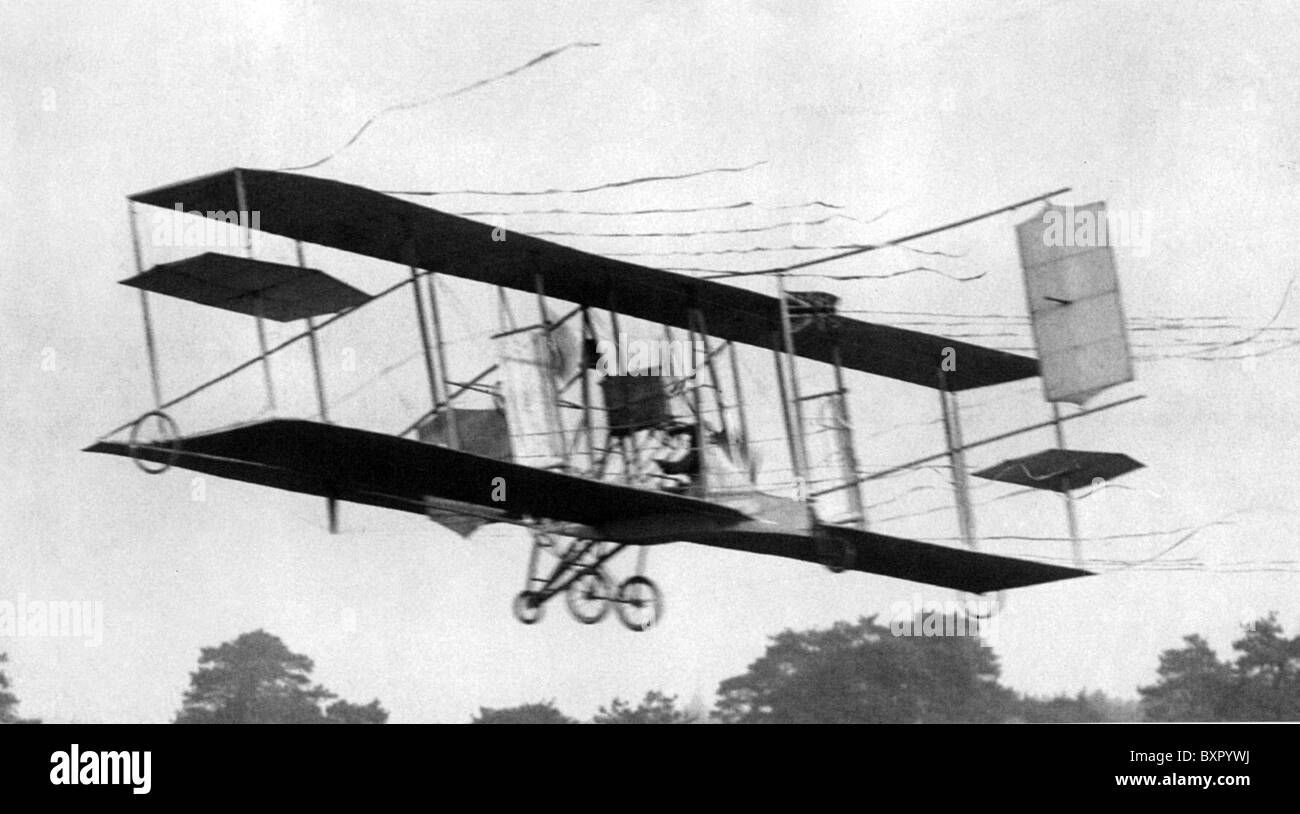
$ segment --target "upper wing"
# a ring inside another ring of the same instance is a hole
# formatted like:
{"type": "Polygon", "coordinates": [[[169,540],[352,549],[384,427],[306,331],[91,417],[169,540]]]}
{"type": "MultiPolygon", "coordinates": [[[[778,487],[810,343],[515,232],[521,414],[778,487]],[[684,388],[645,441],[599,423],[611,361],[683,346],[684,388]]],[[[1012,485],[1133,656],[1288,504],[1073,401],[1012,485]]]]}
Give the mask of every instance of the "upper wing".
{"type": "MultiPolygon", "coordinates": [[[[241,208],[235,177],[242,179],[247,207],[259,216],[254,228],[306,242],[532,293],[540,274],[547,296],[690,330],[690,309],[699,309],[709,335],[770,349],[781,328],[779,300],[757,292],[600,256],[522,234],[508,233],[502,241],[493,227],[350,184],[293,173],[238,168],[132,195],[131,200],[169,209],[175,206],[216,217],[241,208]]],[[[942,361],[954,353],[959,364],[945,374],[943,387],[956,391],[1038,376],[1037,360],[937,336],[836,316],[833,327],[813,323],[800,330],[794,344],[797,355],[830,364],[838,342],[843,367],[935,388],[940,387],[938,372],[942,361]]]]}

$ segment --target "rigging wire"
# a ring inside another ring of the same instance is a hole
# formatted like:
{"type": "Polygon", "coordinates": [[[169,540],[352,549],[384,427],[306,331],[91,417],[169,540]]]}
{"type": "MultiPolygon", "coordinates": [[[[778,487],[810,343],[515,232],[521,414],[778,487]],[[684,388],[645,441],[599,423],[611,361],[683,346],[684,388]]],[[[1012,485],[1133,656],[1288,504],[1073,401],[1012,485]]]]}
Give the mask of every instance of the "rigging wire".
{"type": "Polygon", "coordinates": [[[691,179],[716,174],[745,173],[770,162],[766,158],[751,164],[737,167],[719,167],[673,175],[645,176],[575,188],[552,188],[540,190],[516,190],[512,191],[467,189],[461,190],[379,190],[380,193],[425,197],[452,195],[467,195],[513,197],[525,197],[564,194],[583,194],[651,183],[691,179]]]}
{"type": "Polygon", "coordinates": [[[860,223],[870,223],[884,216],[883,213],[868,221],[863,221],[838,214],[834,214],[815,220],[806,221],[795,220],[759,226],[671,232],[584,232],[549,230],[536,230],[527,232],[530,236],[567,237],[623,238],[700,237],[722,235],[759,233],[798,226],[805,227],[817,226],[844,219],[853,220],[860,223]]]}
{"type": "MultiPolygon", "coordinates": [[[[718,212],[751,208],[770,212],[818,208],[841,210],[845,207],[816,200],[801,203],[778,205],[763,205],[748,200],[740,202],[710,206],[646,208],[645,209],[601,210],[559,208],[524,210],[489,210],[467,211],[451,213],[464,217],[501,216],[566,215],[589,216],[624,217],[649,215],[718,212]]],[[[891,210],[869,221],[837,212],[841,219],[864,224],[871,223],[891,210]]]]}
{"type": "MultiPolygon", "coordinates": [[[[604,257],[659,257],[682,256],[690,257],[781,252],[842,250],[860,250],[868,248],[895,248],[926,256],[937,256],[958,259],[965,257],[966,253],[953,253],[937,250],[929,250],[903,245],[885,244],[869,247],[859,244],[822,244],[818,245],[791,244],[784,246],[761,246],[708,250],[605,253],[604,257]]],[[[720,278],[782,273],[785,269],[770,269],[757,271],[719,271],[715,277],[720,278]]]]}
{"type": "Polygon", "coordinates": [[[391,113],[415,109],[443,100],[453,98],[518,74],[571,49],[598,47],[600,43],[586,42],[573,42],[566,45],[541,53],[523,64],[499,74],[473,82],[455,90],[418,100],[396,104],[383,109],[366,120],[347,142],[332,152],[321,158],[305,165],[282,167],[281,171],[296,171],[315,168],[326,163],[355,144],[367,130],[381,118],[391,113]]]}

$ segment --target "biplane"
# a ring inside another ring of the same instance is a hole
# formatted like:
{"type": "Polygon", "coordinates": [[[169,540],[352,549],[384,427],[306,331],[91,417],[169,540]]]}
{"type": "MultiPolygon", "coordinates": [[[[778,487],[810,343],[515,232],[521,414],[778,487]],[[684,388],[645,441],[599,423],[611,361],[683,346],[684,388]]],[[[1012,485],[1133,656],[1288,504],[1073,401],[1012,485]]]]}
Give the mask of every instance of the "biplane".
{"type": "MultiPolygon", "coordinates": [[[[514,614],[525,624],[539,621],[548,602],[562,594],[576,619],[593,624],[613,611],[627,628],[645,631],[663,616],[662,592],[646,574],[647,550],[656,545],[687,542],[820,564],[836,572],[857,570],[981,595],[1086,575],[1085,569],[977,551],[970,517],[964,451],[985,442],[962,442],[957,397],[962,392],[1048,374],[1036,359],[938,336],[845,317],[827,293],[786,291],[782,274],[778,296],[602,256],[496,227],[351,184],[285,172],[237,168],[129,196],[138,274],[121,282],[139,290],[154,404],[150,409],[104,436],[87,450],[128,457],[150,474],[173,467],[324,498],[333,532],[342,501],[419,514],[464,535],[489,522],[524,526],[533,536],[524,588],[514,599],[514,614]],[[204,388],[163,398],[149,297],[162,295],[255,318],[261,353],[230,371],[263,368],[270,402],[275,404],[270,359],[288,346],[303,341],[311,349],[318,413],[312,418],[277,416],[183,434],[169,411],[204,388]],[[861,490],[874,477],[859,466],[844,375],[847,370],[885,377],[938,392],[946,431],[950,459],[965,548],[890,536],[870,529],[861,490]],[[332,423],[316,344],[319,331],[406,287],[412,293],[430,402],[400,433],[332,423]],[[139,205],[216,217],[255,212],[257,229],[295,243],[297,264],[213,251],[145,267],[134,212],[139,205]],[[495,361],[469,381],[450,381],[434,280],[439,274],[535,300],[535,317],[503,324],[489,339],[495,361]],[[776,494],[757,483],[746,398],[735,362],[738,345],[772,356],[794,493],[776,494]],[[409,276],[381,294],[370,295],[303,261],[304,243],[399,265],[409,276]],[[669,365],[631,364],[621,339],[620,319],[656,324],[688,354],[669,365]],[[827,457],[810,451],[806,415],[816,405],[832,417],[827,457]],[[828,392],[804,393],[799,365],[829,368],[835,384],[828,392]],[[306,329],[271,349],[263,321],[303,322],[306,329]],[[613,559],[630,549],[638,554],[632,575],[618,582],[610,574],[613,559]],[[463,407],[466,393],[490,393],[486,408],[463,407]],[[833,476],[817,480],[809,472],[829,464],[833,476]]],[[[1068,364],[1095,373],[1102,359],[1127,360],[1124,330],[1098,333],[1094,303],[1113,289],[1080,276],[1077,254],[1054,285],[1030,285],[1030,309],[1059,322],[1077,307],[1089,328],[1087,360],[1068,364]]],[[[976,475],[1062,492],[1141,466],[1127,456],[1066,450],[1062,448],[1006,462],[976,475]]],[[[997,212],[1045,200],[1043,195],[997,212]]]]}

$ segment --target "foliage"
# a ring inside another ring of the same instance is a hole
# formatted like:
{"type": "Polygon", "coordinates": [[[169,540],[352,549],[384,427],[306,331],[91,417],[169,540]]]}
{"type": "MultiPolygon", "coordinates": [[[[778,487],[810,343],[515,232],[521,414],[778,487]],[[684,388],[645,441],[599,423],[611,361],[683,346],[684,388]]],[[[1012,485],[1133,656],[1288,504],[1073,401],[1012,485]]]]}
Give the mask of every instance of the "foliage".
{"type": "Polygon", "coordinates": [[[840,622],[825,630],[785,631],[773,637],[767,651],[744,674],[724,680],[719,687],[717,717],[724,722],[826,723],[996,722],[1013,717],[1016,695],[998,683],[999,668],[996,656],[976,636],[895,636],[871,616],[854,623],[840,622]]]}
{"type": "MultiPolygon", "coordinates": [[[[0,724],[39,723],[37,719],[25,719],[18,717],[17,709],[18,699],[13,693],[9,692],[10,682],[4,672],[0,670],[0,724]]],[[[0,664],[7,662],[7,654],[0,653],[0,664]]]]}
{"type": "Polygon", "coordinates": [[[339,700],[322,713],[322,704],[338,697],[310,679],[313,663],[307,656],[291,652],[280,638],[258,629],[217,647],[201,649],[199,669],[191,674],[191,683],[176,719],[176,723],[384,723],[388,715],[376,700],[363,707],[339,700]]]}
{"type": "Polygon", "coordinates": [[[342,700],[336,701],[325,710],[324,723],[353,724],[382,724],[387,722],[389,713],[383,709],[378,700],[378,698],[365,705],[358,705],[342,700]]]}
{"type": "Polygon", "coordinates": [[[578,722],[559,711],[554,704],[554,699],[540,702],[526,704],[515,707],[496,709],[481,707],[479,715],[472,719],[472,724],[574,724],[578,722]]]}
{"type": "Polygon", "coordinates": [[[1183,648],[1167,650],[1160,655],[1156,684],[1139,688],[1144,717],[1153,721],[1300,721],[1300,636],[1287,639],[1274,613],[1248,626],[1241,638],[1232,643],[1237,656],[1233,662],[1221,661],[1203,638],[1193,635],[1185,637],[1183,648]]]}
{"type": "Polygon", "coordinates": [[[676,696],[670,696],[658,691],[649,691],[642,702],[635,709],[628,703],[619,698],[615,698],[608,707],[601,707],[592,722],[597,724],[686,724],[700,722],[700,716],[695,713],[678,709],[676,696]]]}
{"type": "Polygon", "coordinates": [[[1135,701],[1124,701],[1113,699],[1098,691],[1087,693],[1080,691],[1076,696],[1062,695],[1045,699],[1026,696],[1019,701],[1015,720],[1032,723],[1128,722],[1139,720],[1140,713],[1135,701]]]}

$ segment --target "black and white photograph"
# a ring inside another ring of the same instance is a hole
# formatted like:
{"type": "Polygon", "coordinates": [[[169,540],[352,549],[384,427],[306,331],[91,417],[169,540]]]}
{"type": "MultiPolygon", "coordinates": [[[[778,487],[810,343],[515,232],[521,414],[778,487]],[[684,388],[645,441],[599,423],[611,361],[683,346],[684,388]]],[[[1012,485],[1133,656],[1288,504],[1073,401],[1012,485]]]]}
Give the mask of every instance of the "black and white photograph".
{"type": "Polygon", "coordinates": [[[0,4],[0,270],[0,655],[0,722],[69,726],[32,759],[40,785],[163,787],[163,753],[91,736],[123,724],[976,724],[1030,744],[1035,725],[1105,724],[1123,755],[1079,774],[1092,786],[1184,786],[1231,797],[1267,755],[1159,724],[1300,722],[1300,168],[1300,5],[1288,2],[1061,0],[750,2],[13,2],[0,4]]]}

